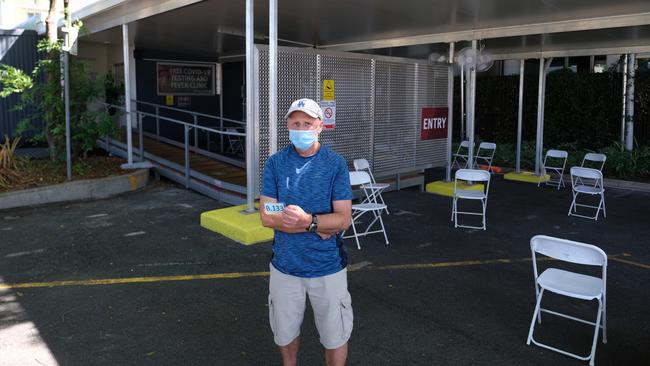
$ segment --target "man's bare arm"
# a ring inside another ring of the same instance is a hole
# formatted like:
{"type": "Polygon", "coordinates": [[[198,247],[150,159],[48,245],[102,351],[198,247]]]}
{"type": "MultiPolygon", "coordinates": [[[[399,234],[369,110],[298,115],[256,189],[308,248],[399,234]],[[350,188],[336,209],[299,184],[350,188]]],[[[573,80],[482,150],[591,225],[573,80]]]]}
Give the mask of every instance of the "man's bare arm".
{"type": "MultiPolygon", "coordinates": [[[[260,196],[260,215],[264,226],[276,229],[283,232],[290,233],[298,233],[303,232],[308,228],[311,223],[311,214],[306,212],[298,206],[294,205],[288,205],[281,214],[274,214],[266,213],[264,206],[265,203],[277,203],[276,199],[266,196],[260,196]]],[[[324,239],[338,232],[347,230],[351,221],[351,200],[332,201],[333,212],[328,214],[317,214],[318,226],[317,233],[324,239]]]]}
{"type": "Polygon", "coordinates": [[[318,221],[318,228],[317,233],[324,235],[331,235],[347,230],[351,223],[351,200],[340,200],[332,202],[333,212],[328,214],[317,215],[318,221]]]}
{"type": "MultiPolygon", "coordinates": [[[[309,216],[309,220],[303,227],[301,223],[295,221],[291,222],[285,218],[285,213],[277,214],[271,214],[266,212],[264,206],[265,203],[276,203],[277,199],[262,195],[260,198],[260,215],[263,226],[275,229],[287,233],[296,233],[305,232],[311,221],[311,216],[309,216]]],[[[288,205],[285,210],[289,207],[288,205]]]]}

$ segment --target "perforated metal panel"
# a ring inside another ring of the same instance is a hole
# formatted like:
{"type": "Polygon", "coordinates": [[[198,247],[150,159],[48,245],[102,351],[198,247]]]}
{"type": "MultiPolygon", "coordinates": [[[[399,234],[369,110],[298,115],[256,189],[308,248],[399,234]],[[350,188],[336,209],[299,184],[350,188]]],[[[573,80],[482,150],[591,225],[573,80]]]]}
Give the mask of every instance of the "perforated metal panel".
{"type": "MultiPolygon", "coordinates": [[[[320,91],[317,73],[317,55],[313,53],[297,52],[293,49],[281,47],[278,51],[278,79],[277,138],[277,149],[280,150],[289,144],[288,132],[284,115],[294,100],[305,97],[318,100],[320,91]]],[[[265,163],[270,155],[269,136],[269,114],[268,99],[269,95],[268,83],[269,73],[268,64],[269,60],[267,47],[258,47],[259,57],[259,63],[254,67],[259,70],[258,95],[259,95],[257,108],[259,112],[258,126],[259,136],[258,148],[259,154],[259,189],[261,189],[261,179],[265,163]]]]}
{"type": "MultiPolygon", "coordinates": [[[[420,141],[421,107],[446,107],[448,95],[447,86],[447,67],[443,65],[430,65],[411,60],[368,55],[317,50],[279,47],[278,56],[278,151],[289,144],[284,114],[292,101],[304,97],[320,101],[323,79],[335,80],[336,128],[321,133],[321,141],[342,155],[351,167],[353,159],[362,158],[368,159],[375,174],[381,176],[446,165],[447,139],[420,141]]],[[[268,47],[257,46],[258,57],[256,61],[257,81],[258,140],[256,147],[259,152],[259,178],[263,173],[264,165],[269,156],[268,79],[268,47]]]]}
{"type": "Polygon", "coordinates": [[[368,58],[354,58],[341,55],[329,55],[325,54],[320,56],[320,62],[321,80],[330,79],[335,80],[336,120],[336,127],[331,130],[324,130],[321,136],[321,141],[332,148],[347,159],[350,165],[354,159],[363,158],[371,160],[372,146],[372,131],[373,119],[372,112],[372,60],[368,58]]]}
{"type": "Polygon", "coordinates": [[[383,175],[396,172],[415,169],[415,143],[419,138],[419,126],[418,117],[416,112],[418,95],[415,89],[416,71],[416,65],[381,60],[376,62],[375,85],[375,98],[376,102],[375,109],[374,167],[375,175],[383,175]]]}

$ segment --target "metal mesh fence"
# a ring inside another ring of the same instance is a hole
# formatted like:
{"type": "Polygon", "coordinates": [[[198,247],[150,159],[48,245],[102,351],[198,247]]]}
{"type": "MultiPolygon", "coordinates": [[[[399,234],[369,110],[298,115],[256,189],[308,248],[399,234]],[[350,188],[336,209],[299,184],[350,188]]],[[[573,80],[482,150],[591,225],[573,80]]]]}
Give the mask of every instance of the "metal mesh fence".
{"type": "MultiPolygon", "coordinates": [[[[446,107],[448,95],[447,87],[448,69],[447,65],[432,65],[412,60],[328,51],[279,47],[278,54],[278,101],[277,130],[278,151],[289,144],[288,135],[284,114],[294,100],[305,97],[321,101],[322,80],[331,79],[335,81],[336,125],[334,129],[322,131],[321,141],[345,157],[351,169],[353,159],[367,158],[376,176],[384,176],[446,165],[447,139],[429,140],[420,140],[420,120],[422,107],[446,107]]],[[[257,45],[256,71],[256,83],[258,96],[256,149],[259,155],[258,178],[263,174],[264,165],[270,154],[268,106],[268,47],[257,45]]],[[[262,180],[258,179],[258,191],[262,180]]]]}

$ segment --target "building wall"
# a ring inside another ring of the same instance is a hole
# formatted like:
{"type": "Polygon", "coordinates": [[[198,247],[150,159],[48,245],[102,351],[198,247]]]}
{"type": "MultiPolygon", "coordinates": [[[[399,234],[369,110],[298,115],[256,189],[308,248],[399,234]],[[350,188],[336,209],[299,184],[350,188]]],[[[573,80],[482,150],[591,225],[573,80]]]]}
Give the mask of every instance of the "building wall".
{"type": "MultiPolygon", "coordinates": [[[[21,30],[11,31],[6,31],[0,30],[0,63],[9,65],[22,70],[28,74],[31,74],[39,58],[35,48],[39,38],[35,31],[25,31],[21,30]]],[[[20,101],[21,96],[17,94],[13,94],[5,98],[0,98],[0,140],[4,140],[4,135],[13,136],[20,121],[34,113],[33,108],[26,108],[19,111],[14,109],[20,101]]],[[[36,131],[42,128],[42,121],[36,119],[33,124],[36,130],[24,135],[25,138],[32,137],[36,131]]]]}

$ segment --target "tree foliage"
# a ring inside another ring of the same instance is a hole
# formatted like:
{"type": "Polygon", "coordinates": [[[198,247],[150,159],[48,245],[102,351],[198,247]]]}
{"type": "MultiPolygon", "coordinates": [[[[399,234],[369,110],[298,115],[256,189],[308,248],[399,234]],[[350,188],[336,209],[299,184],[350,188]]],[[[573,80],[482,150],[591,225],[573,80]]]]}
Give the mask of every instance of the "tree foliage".
{"type": "MultiPolygon", "coordinates": [[[[36,133],[34,139],[38,141],[47,141],[50,149],[50,156],[53,161],[65,158],[65,115],[63,93],[61,82],[61,42],[52,43],[45,39],[38,43],[38,51],[48,56],[38,62],[31,75],[7,65],[0,65],[1,82],[3,87],[0,91],[0,96],[6,96],[12,93],[21,93],[21,101],[16,108],[23,109],[28,105],[34,107],[34,112],[21,121],[17,129],[18,133],[34,130],[33,121],[42,120],[44,128],[36,133]]],[[[69,72],[70,86],[70,103],[72,151],[75,156],[84,155],[94,148],[97,137],[107,135],[115,136],[117,132],[116,116],[112,116],[102,108],[95,110],[88,108],[95,102],[101,99],[104,93],[104,79],[92,80],[85,69],[84,64],[70,56],[69,72]]]]}

